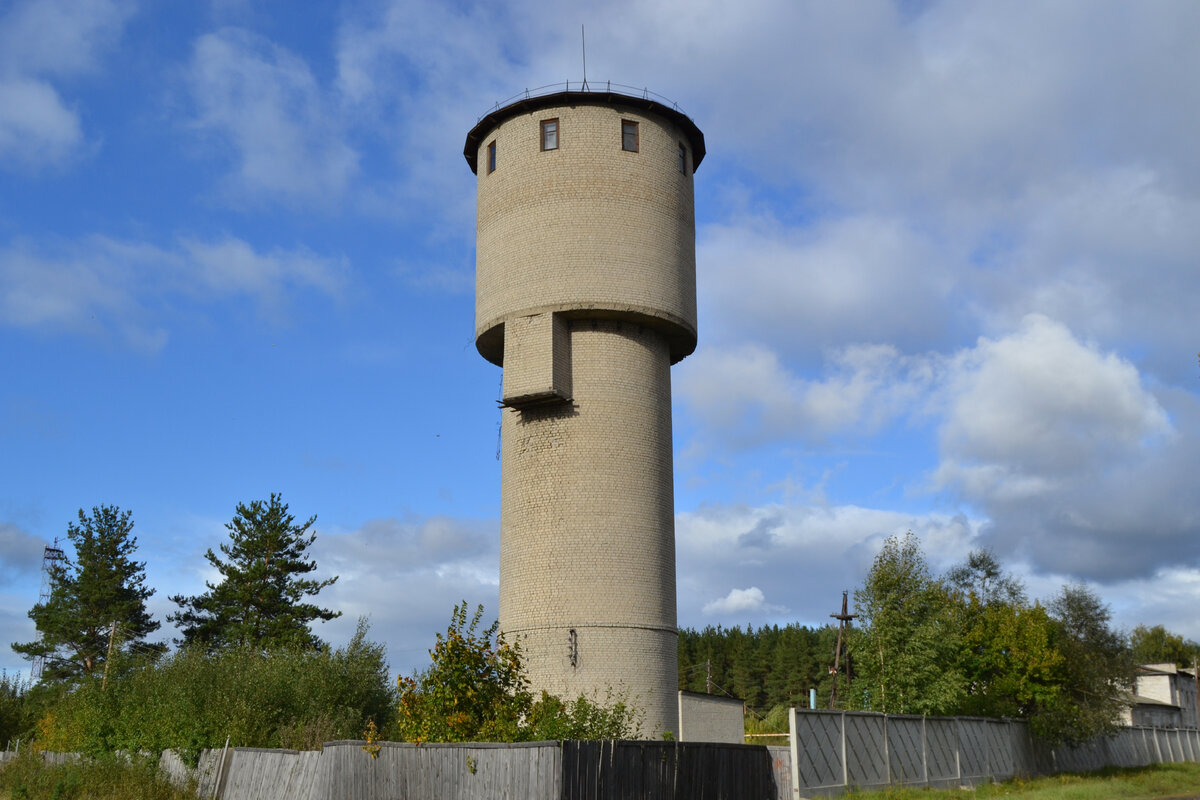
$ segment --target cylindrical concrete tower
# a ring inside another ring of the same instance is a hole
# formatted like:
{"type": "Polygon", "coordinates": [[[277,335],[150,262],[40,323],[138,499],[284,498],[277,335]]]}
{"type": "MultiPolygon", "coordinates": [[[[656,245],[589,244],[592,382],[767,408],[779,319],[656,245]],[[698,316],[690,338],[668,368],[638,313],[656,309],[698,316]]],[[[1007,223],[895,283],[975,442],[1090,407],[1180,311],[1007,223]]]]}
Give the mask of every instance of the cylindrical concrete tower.
{"type": "Polygon", "coordinates": [[[523,99],[486,115],[468,134],[464,154],[478,177],[476,309],[476,345],[482,356],[503,368],[501,565],[499,621],[507,637],[520,640],[533,686],[569,698],[584,694],[603,700],[610,691],[624,695],[645,712],[644,735],[678,731],[676,602],[672,449],[669,367],[696,348],[695,245],[692,173],[705,154],[703,134],[687,116],[659,102],[607,92],[565,92],[523,99]]]}

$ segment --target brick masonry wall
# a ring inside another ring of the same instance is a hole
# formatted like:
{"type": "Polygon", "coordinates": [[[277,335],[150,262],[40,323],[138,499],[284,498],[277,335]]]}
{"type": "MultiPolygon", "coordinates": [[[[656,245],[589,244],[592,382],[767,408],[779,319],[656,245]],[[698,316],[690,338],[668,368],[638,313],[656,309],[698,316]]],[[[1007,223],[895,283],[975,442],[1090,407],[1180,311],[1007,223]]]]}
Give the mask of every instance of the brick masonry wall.
{"type": "Polygon", "coordinates": [[[504,398],[517,407],[503,412],[500,624],[508,636],[521,640],[533,685],[567,697],[623,695],[646,713],[643,735],[678,731],[673,479],[669,367],[696,347],[695,231],[690,147],[681,172],[678,148],[689,140],[670,119],[619,101],[599,103],[582,101],[531,111],[515,110],[479,137],[476,300],[476,345],[483,356],[506,368],[504,398]],[[541,120],[558,119],[558,148],[541,150],[541,120]],[[638,152],[622,150],[622,120],[638,122],[638,152]],[[496,143],[496,170],[489,172],[488,147],[496,143]]]}
{"type": "Polygon", "coordinates": [[[550,311],[568,311],[591,317],[599,310],[660,326],[670,337],[673,363],[692,351],[696,343],[695,256],[694,206],[690,160],[685,173],[678,170],[678,146],[687,140],[672,123],[641,111],[609,106],[581,105],[544,109],[505,120],[481,142],[477,188],[476,337],[480,352],[494,363],[502,363],[501,327],[507,317],[550,311]],[[552,118],[559,119],[559,147],[549,151],[540,150],[540,121],[552,118]],[[639,152],[628,152],[621,149],[621,120],[639,123],[639,152]],[[488,173],[487,146],[494,141],[497,147],[497,169],[488,173]]]}
{"type": "Polygon", "coordinates": [[[647,733],[676,729],[675,693],[677,678],[674,533],[669,360],[664,337],[649,327],[618,321],[573,320],[569,330],[573,401],[503,414],[500,621],[507,634],[520,636],[535,687],[572,696],[582,693],[602,696],[610,689],[627,692],[647,713],[647,733]],[[576,630],[577,660],[571,666],[569,630],[576,630]]]}

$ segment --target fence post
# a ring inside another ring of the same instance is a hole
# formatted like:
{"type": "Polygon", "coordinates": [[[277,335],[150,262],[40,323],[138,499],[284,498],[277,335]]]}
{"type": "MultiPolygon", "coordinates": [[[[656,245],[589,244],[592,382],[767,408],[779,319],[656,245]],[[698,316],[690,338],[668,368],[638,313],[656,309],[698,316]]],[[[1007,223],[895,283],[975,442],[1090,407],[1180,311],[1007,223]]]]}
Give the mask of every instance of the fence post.
{"type": "Polygon", "coordinates": [[[929,786],[929,779],[928,760],[926,716],[922,714],[921,741],[922,772],[924,785],[929,786]]]}
{"type": "Polygon", "coordinates": [[[885,774],[888,786],[892,786],[892,774],[890,760],[889,722],[889,714],[883,713],[883,753],[885,761],[885,774]]]}
{"type": "Polygon", "coordinates": [[[962,744],[961,727],[961,719],[955,716],[955,750],[956,772],[956,782],[960,787],[962,784],[961,749],[962,744]]]}
{"type": "Polygon", "coordinates": [[[227,735],[227,739],[223,749],[221,758],[218,764],[217,773],[213,784],[212,799],[215,800],[220,797],[222,789],[222,783],[224,776],[226,762],[228,755],[228,750],[230,738],[227,735]]]}
{"type": "Polygon", "coordinates": [[[848,767],[846,733],[846,711],[840,712],[841,728],[841,751],[843,771],[843,787],[849,788],[848,767]]]}
{"type": "Polygon", "coordinates": [[[789,707],[789,728],[790,764],[792,788],[792,797],[796,800],[800,799],[800,777],[798,764],[799,758],[797,712],[795,707],[789,707]]]}

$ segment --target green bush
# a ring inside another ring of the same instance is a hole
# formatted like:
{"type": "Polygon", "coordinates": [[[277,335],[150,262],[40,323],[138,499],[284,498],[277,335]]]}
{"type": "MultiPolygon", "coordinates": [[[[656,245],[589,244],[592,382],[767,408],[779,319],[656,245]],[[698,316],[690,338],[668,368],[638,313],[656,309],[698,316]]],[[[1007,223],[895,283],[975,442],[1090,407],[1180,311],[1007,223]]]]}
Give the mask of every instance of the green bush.
{"type": "Polygon", "coordinates": [[[127,800],[132,797],[141,800],[196,800],[195,787],[178,787],[173,785],[159,772],[156,759],[142,758],[130,760],[113,756],[54,765],[44,764],[40,755],[31,750],[5,765],[0,772],[0,790],[5,790],[13,800],[127,800]]]}
{"type": "Polygon", "coordinates": [[[232,745],[315,750],[323,741],[359,737],[370,718],[385,732],[394,720],[396,698],[389,679],[382,646],[369,641],[363,622],[347,647],[339,649],[262,651],[251,647],[226,648],[209,655],[199,648],[184,648],[155,662],[130,668],[105,686],[98,680],[85,681],[62,696],[39,722],[39,746],[48,750],[94,755],[122,751],[158,753],[165,749],[177,749],[192,761],[201,749],[221,747],[228,736],[232,745]]]}
{"type": "Polygon", "coordinates": [[[530,690],[519,643],[507,643],[496,622],[481,629],[482,605],[468,618],[466,602],[455,606],[446,634],[437,634],[429,668],[413,677],[399,677],[399,713],[394,732],[404,742],[503,742],[572,739],[619,739],[637,737],[644,715],[623,696],[605,698],[604,702],[582,696],[568,701],[543,692],[537,701],[530,690]]]}
{"type": "Polygon", "coordinates": [[[0,670],[0,746],[5,746],[13,740],[28,739],[33,730],[36,714],[30,693],[32,683],[27,679],[23,679],[20,674],[11,675],[0,670]]]}

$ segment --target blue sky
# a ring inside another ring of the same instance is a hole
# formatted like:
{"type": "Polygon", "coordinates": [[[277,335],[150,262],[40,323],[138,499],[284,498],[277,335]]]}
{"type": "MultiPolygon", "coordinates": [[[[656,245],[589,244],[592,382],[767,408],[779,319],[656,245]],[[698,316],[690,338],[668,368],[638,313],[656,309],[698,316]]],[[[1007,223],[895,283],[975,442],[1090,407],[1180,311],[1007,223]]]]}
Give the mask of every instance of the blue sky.
{"type": "MultiPolygon", "coordinates": [[[[1087,581],[1111,604],[1118,625],[1158,624],[1200,640],[1200,446],[1199,292],[1200,164],[1195,3],[819,3],[782,0],[587,3],[239,2],[156,4],[109,0],[15,0],[0,8],[0,643],[31,640],[42,546],[63,534],[78,509],[111,503],[132,510],[159,620],[173,609],[166,596],[203,590],[206,548],[219,546],[236,504],[280,492],[300,519],[315,514],[320,573],[342,577],[321,599],[346,614],[317,633],[341,644],[366,614],[398,673],[416,668],[457,600],[497,607],[499,372],[473,350],[474,178],[461,155],[465,134],[497,101],[527,89],[580,78],[579,28],[587,25],[589,81],[643,86],[676,100],[706,134],[708,154],[696,175],[700,348],[673,370],[680,624],[822,623],[863,576],[884,537],[913,529],[939,571],[986,545],[1026,581],[1032,597],[1048,597],[1067,581],[1087,581]]],[[[0,667],[25,665],[0,645],[0,667]]]]}

